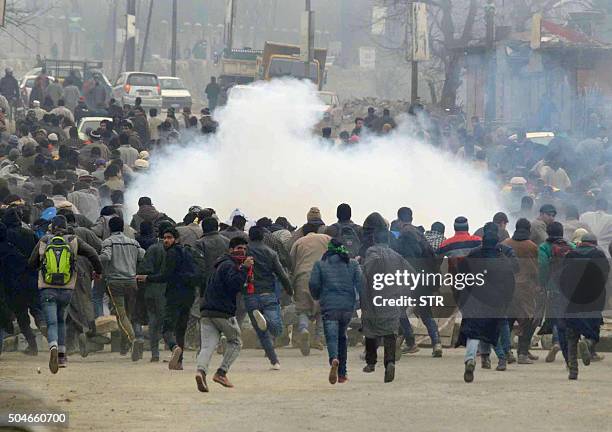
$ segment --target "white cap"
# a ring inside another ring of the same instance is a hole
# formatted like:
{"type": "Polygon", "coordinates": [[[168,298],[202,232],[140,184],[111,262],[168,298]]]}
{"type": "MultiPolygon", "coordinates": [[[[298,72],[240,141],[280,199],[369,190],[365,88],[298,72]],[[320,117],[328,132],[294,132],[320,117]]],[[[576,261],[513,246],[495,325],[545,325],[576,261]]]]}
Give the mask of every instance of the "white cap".
{"type": "Polygon", "coordinates": [[[49,141],[58,142],[59,140],[57,134],[53,133],[50,133],[47,138],[48,138],[49,141]]]}
{"type": "Polygon", "coordinates": [[[149,168],[149,163],[147,160],[141,159],[136,159],[134,163],[134,168],[137,169],[141,170],[145,170],[149,168]]]}
{"type": "Polygon", "coordinates": [[[513,185],[523,185],[527,184],[527,180],[523,177],[514,177],[510,180],[510,184],[513,185]]]}

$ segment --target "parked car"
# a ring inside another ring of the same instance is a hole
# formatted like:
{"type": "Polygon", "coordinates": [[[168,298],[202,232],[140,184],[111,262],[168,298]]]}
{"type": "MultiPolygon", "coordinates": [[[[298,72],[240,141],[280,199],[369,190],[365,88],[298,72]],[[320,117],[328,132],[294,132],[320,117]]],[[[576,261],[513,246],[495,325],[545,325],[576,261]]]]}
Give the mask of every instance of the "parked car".
{"type": "Polygon", "coordinates": [[[179,109],[182,108],[187,107],[191,108],[192,104],[192,97],[189,91],[185,86],[180,78],[167,76],[160,76],[159,80],[161,88],[162,102],[162,108],[167,109],[171,107],[179,109]]]}
{"type": "MultiPolygon", "coordinates": [[[[555,136],[554,132],[540,131],[536,132],[526,132],[526,138],[536,144],[544,146],[548,146],[555,136]]],[[[517,141],[517,134],[514,134],[507,138],[511,141],[517,141]]]]}
{"type": "Polygon", "coordinates": [[[162,105],[162,96],[160,83],[157,75],[152,73],[144,72],[124,72],[119,75],[114,85],[113,90],[114,98],[122,105],[128,104],[133,106],[137,97],[141,98],[143,108],[155,108],[161,111],[162,105]]]}
{"type": "Polygon", "coordinates": [[[84,141],[89,139],[87,132],[88,129],[96,131],[100,126],[101,121],[106,120],[112,122],[112,118],[108,117],[84,117],[80,119],[80,120],[77,126],[78,134],[80,139],[84,141]]]}
{"type": "MultiPolygon", "coordinates": [[[[20,95],[24,106],[29,106],[29,101],[30,95],[36,79],[39,75],[25,75],[22,79],[20,83],[20,95]]],[[[48,77],[50,81],[55,81],[55,77],[49,76],[48,77]]],[[[44,101],[40,101],[41,103],[44,101]]]]}

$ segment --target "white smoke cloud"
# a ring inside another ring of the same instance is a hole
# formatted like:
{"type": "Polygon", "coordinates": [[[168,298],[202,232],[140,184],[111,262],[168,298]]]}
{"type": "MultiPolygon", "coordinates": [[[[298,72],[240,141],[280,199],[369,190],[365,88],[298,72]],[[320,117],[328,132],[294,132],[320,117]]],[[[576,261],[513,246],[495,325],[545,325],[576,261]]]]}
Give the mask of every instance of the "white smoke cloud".
{"type": "Polygon", "coordinates": [[[250,218],[286,216],[294,225],[304,224],[307,210],[313,206],[319,207],[324,221],[329,224],[335,222],[336,206],[342,202],[349,203],[353,210],[353,220],[360,224],[372,211],[377,211],[391,221],[400,205],[413,208],[415,223],[427,226],[438,220],[446,224],[451,232],[453,219],[460,214],[469,218],[472,231],[491,219],[500,208],[494,185],[470,166],[415,140],[402,128],[391,136],[366,138],[356,147],[344,150],[326,147],[314,134],[314,126],[320,118],[322,106],[312,85],[292,80],[254,83],[248,90],[233,94],[225,107],[217,111],[216,116],[221,125],[218,134],[210,139],[198,138],[184,146],[171,148],[166,152],[153,156],[150,172],[136,181],[127,192],[126,202],[133,207],[140,196],[150,196],[158,209],[180,220],[192,204],[215,208],[223,222],[234,208],[240,208],[250,218]]]}

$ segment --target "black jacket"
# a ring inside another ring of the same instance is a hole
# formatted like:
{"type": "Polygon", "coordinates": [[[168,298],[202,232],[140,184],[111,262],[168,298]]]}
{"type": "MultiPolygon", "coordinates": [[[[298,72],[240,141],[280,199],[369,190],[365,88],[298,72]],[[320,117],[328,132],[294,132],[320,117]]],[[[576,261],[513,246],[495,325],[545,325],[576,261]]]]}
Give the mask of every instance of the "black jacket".
{"type": "Polygon", "coordinates": [[[187,265],[184,248],[177,243],[166,250],[166,254],[164,266],[159,273],[147,276],[147,282],[154,283],[166,283],[166,298],[175,298],[193,297],[195,293],[193,289],[189,284],[185,276],[187,265]]]}
{"type": "Polygon", "coordinates": [[[563,268],[561,272],[560,287],[567,317],[582,317],[589,318],[598,317],[605,308],[606,300],[606,285],[610,269],[608,261],[603,251],[597,247],[583,244],[568,252],[563,261],[563,268]]]}
{"type": "Polygon", "coordinates": [[[215,264],[215,272],[208,284],[203,296],[200,309],[202,317],[229,318],[236,315],[236,305],[237,295],[241,290],[247,278],[247,269],[241,269],[237,263],[233,260],[229,254],[225,254],[218,259],[215,264]]]}
{"type": "MultiPolygon", "coordinates": [[[[6,226],[7,232],[7,242],[14,246],[15,251],[27,261],[38,244],[38,240],[33,230],[26,228],[16,216],[14,212],[10,211],[4,216],[3,221],[6,226]]],[[[28,268],[19,274],[17,283],[13,288],[32,291],[37,289],[37,269],[28,268]]]]}
{"type": "Polygon", "coordinates": [[[260,241],[250,241],[247,255],[254,257],[254,285],[256,294],[267,293],[275,293],[275,280],[277,276],[289,296],[294,294],[287,274],[281,264],[277,253],[260,241]]]}
{"type": "MultiPolygon", "coordinates": [[[[217,232],[213,232],[209,233],[206,233],[196,242],[195,247],[201,251],[204,257],[205,264],[204,273],[204,280],[208,281],[209,277],[215,273],[215,267],[219,258],[226,254],[229,248],[229,240],[217,232]]],[[[204,289],[207,287],[201,287],[204,289]]]]}
{"type": "Polygon", "coordinates": [[[12,100],[17,100],[19,97],[19,84],[17,80],[11,75],[6,75],[0,79],[0,92],[9,102],[12,100]]]}
{"type": "Polygon", "coordinates": [[[16,246],[19,252],[26,257],[29,257],[38,242],[35,233],[30,229],[25,227],[13,211],[8,211],[3,218],[3,222],[6,226],[7,230],[7,238],[8,242],[16,246]]]}
{"type": "Polygon", "coordinates": [[[144,235],[141,233],[141,234],[136,236],[136,239],[142,248],[146,251],[151,246],[157,242],[157,236],[153,233],[148,234],[144,235]]]}

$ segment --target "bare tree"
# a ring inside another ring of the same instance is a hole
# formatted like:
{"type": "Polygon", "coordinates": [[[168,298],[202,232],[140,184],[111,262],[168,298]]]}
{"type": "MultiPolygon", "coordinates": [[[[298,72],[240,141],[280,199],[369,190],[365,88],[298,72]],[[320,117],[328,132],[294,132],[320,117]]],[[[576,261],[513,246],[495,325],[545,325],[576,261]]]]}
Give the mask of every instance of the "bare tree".
{"type": "Polygon", "coordinates": [[[514,0],[510,5],[510,18],[514,28],[517,31],[525,31],[532,16],[536,13],[542,13],[545,18],[563,18],[569,11],[576,10],[585,10],[592,9],[594,5],[591,0],[514,0]]]}
{"type": "MultiPolygon", "coordinates": [[[[430,45],[432,60],[421,65],[421,74],[429,84],[432,102],[438,100],[442,108],[454,108],[457,102],[457,92],[462,82],[461,74],[463,65],[464,49],[484,38],[484,7],[487,0],[417,0],[429,6],[430,28],[430,45]],[[440,97],[436,97],[439,91],[440,97]]],[[[592,9],[599,0],[513,0],[505,3],[506,10],[498,10],[498,15],[508,17],[515,31],[524,31],[534,13],[541,12],[547,18],[563,18],[571,11],[592,9]]],[[[388,38],[378,38],[377,44],[384,49],[394,51],[408,59],[407,53],[410,48],[410,43],[408,23],[409,7],[414,0],[378,0],[378,5],[387,7],[387,12],[384,18],[397,31],[391,31],[388,38]],[[397,27],[405,28],[405,34],[398,44],[397,27]]],[[[501,18],[503,23],[509,22],[501,18]]]]}
{"type": "MultiPolygon", "coordinates": [[[[442,108],[455,108],[457,92],[461,84],[461,72],[463,52],[460,48],[468,46],[475,38],[475,31],[477,20],[482,12],[483,0],[419,0],[429,6],[430,24],[430,46],[433,57],[432,62],[421,71],[427,78],[432,100],[437,100],[437,88],[441,87],[439,102],[442,108]],[[441,86],[437,85],[435,75],[443,76],[441,86]]],[[[405,28],[405,35],[401,44],[389,44],[396,50],[401,51],[404,55],[410,47],[410,43],[408,23],[409,9],[413,0],[380,0],[380,4],[387,7],[388,13],[385,19],[405,28]]],[[[386,42],[391,42],[382,40],[383,48],[386,42]]]]}
{"type": "Polygon", "coordinates": [[[53,8],[53,4],[47,7],[35,10],[28,7],[24,2],[17,0],[9,0],[6,2],[5,17],[5,26],[0,28],[2,32],[24,48],[28,48],[28,44],[24,40],[29,40],[36,43],[39,42],[32,32],[38,27],[34,22],[36,18],[43,15],[53,8]],[[18,36],[20,33],[24,38],[18,36]]]}

